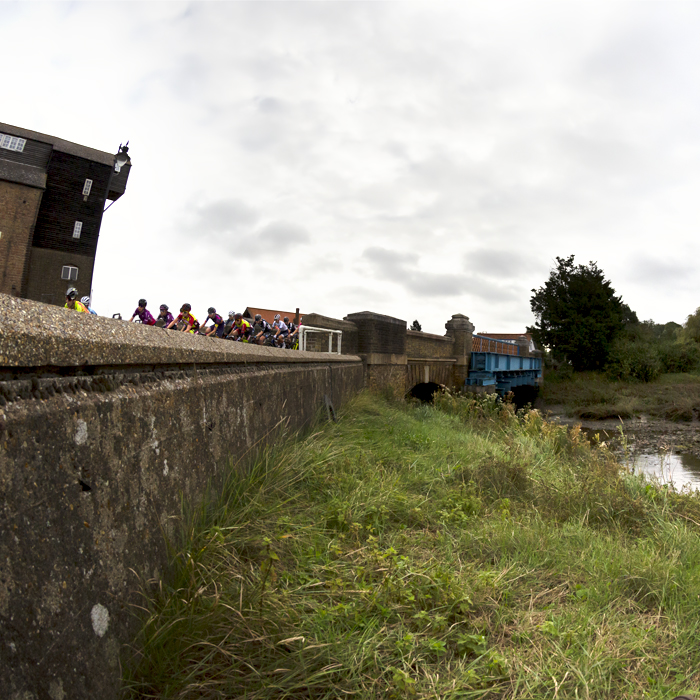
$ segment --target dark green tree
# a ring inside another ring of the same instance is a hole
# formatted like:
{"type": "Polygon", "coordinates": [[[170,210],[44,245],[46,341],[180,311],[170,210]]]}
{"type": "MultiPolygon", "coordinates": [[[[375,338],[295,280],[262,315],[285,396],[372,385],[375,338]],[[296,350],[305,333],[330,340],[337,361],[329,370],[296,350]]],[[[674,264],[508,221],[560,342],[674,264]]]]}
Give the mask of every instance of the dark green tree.
{"type": "Polygon", "coordinates": [[[557,263],[544,286],[532,291],[531,308],[536,320],[535,325],[529,329],[536,343],[550,350],[555,358],[569,362],[576,371],[602,368],[606,362],[614,340],[628,323],[639,323],[636,314],[622,301],[595,262],[590,262],[587,266],[574,264],[574,255],[564,258],[556,258],[557,263]]]}
{"type": "Polygon", "coordinates": [[[419,320],[415,320],[412,324],[409,329],[415,331],[422,331],[422,329],[421,324],[417,321],[419,320]]]}

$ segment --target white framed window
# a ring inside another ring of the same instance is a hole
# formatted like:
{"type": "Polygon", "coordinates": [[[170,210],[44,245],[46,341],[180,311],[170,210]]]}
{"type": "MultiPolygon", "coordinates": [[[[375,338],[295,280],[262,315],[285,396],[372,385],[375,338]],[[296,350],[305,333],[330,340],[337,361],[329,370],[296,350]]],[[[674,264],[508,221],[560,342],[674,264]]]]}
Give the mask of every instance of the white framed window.
{"type": "Polygon", "coordinates": [[[75,221],[74,226],[72,237],[75,239],[79,239],[81,236],[82,226],[84,224],[80,221],[75,221]]]}
{"type": "Polygon", "coordinates": [[[62,266],[61,280],[77,281],[78,277],[78,268],[73,266],[62,266]]]}
{"type": "Polygon", "coordinates": [[[19,152],[23,151],[26,144],[26,140],[21,138],[12,136],[7,134],[0,133],[0,148],[19,152]]]}
{"type": "Polygon", "coordinates": [[[119,173],[121,169],[121,166],[117,163],[115,163],[114,167],[114,171],[115,173],[119,173]]]}
{"type": "Polygon", "coordinates": [[[88,196],[90,193],[93,182],[91,179],[86,179],[84,185],[82,193],[84,196],[88,196]]]}

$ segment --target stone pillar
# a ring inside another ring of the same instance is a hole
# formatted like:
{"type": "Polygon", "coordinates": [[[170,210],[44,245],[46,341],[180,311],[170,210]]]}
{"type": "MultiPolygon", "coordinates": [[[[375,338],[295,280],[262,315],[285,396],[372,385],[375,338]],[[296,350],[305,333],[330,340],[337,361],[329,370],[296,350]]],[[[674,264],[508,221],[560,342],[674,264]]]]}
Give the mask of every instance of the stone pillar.
{"type": "Polygon", "coordinates": [[[406,321],[371,312],[360,312],[347,315],[344,320],[353,323],[357,328],[357,351],[363,362],[365,370],[365,387],[376,390],[389,389],[397,396],[403,397],[408,389],[407,384],[407,366],[406,343],[407,326],[406,321]]]}
{"type": "Polygon", "coordinates": [[[453,339],[453,355],[456,360],[453,373],[453,382],[456,387],[462,388],[468,375],[472,345],[472,336],[475,328],[467,316],[460,314],[456,314],[444,325],[447,331],[447,335],[453,339]]]}
{"type": "Polygon", "coordinates": [[[517,347],[518,345],[519,355],[523,357],[530,356],[530,342],[526,336],[522,334],[516,341],[517,347]]]}

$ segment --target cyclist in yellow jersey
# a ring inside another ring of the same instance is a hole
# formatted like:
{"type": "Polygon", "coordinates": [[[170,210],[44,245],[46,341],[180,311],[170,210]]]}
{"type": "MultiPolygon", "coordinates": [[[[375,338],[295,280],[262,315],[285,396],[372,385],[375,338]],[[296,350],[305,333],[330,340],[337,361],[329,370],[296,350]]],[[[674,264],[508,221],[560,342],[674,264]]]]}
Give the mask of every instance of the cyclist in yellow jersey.
{"type": "Polygon", "coordinates": [[[188,303],[184,303],[180,310],[180,314],[166,327],[169,329],[171,328],[183,332],[196,333],[199,329],[200,324],[197,320],[191,313],[191,305],[188,303]]]}
{"type": "Polygon", "coordinates": [[[64,308],[72,309],[80,312],[89,313],[88,309],[79,301],[77,300],[78,292],[76,288],[71,287],[67,290],[66,295],[66,303],[64,308]]]}
{"type": "Polygon", "coordinates": [[[231,331],[228,336],[228,339],[235,340],[239,340],[247,343],[249,338],[252,333],[252,328],[249,322],[242,318],[242,313],[235,313],[235,321],[231,331]]]}

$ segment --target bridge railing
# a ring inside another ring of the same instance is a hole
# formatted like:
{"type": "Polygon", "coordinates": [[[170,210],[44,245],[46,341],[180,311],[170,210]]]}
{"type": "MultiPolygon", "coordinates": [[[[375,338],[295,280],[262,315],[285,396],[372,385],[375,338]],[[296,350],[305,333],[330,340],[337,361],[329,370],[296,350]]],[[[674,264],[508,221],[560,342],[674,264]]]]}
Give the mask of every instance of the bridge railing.
{"type": "Polygon", "coordinates": [[[501,340],[498,340],[478,335],[473,335],[472,340],[472,352],[484,352],[518,356],[519,354],[519,348],[516,344],[501,340]]]}
{"type": "Polygon", "coordinates": [[[341,354],[342,332],[341,330],[326,329],[302,325],[299,330],[299,349],[303,351],[317,351],[341,354]],[[328,342],[327,349],[323,347],[314,347],[319,344],[309,344],[309,334],[319,334],[328,336],[328,342]],[[334,335],[337,340],[335,351],[333,348],[333,343],[334,335]]]}

